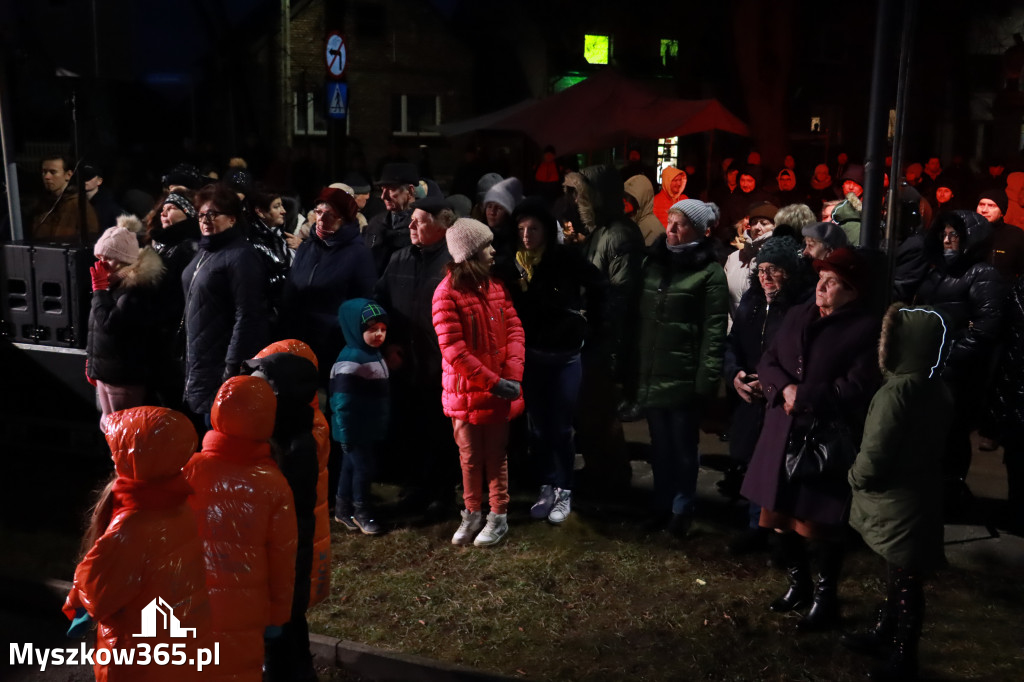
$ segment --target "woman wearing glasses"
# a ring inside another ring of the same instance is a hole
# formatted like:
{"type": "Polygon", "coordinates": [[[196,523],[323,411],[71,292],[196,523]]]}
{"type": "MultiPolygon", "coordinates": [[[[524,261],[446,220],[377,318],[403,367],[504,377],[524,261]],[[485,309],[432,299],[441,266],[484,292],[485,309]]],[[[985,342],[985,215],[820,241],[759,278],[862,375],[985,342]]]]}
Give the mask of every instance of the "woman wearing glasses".
{"type": "MultiPolygon", "coordinates": [[[[787,311],[795,304],[808,300],[811,291],[801,270],[800,243],[788,236],[773,236],[763,242],[753,262],[750,287],[742,297],[733,318],[733,325],[727,339],[723,375],[727,384],[739,397],[732,415],[729,442],[730,456],[734,462],[719,486],[723,493],[737,496],[742,479],[754,450],[764,418],[766,404],[757,373],[757,364],[777,331],[787,311]]],[[[748,531],[729,546],[730,552],[740,554],[767,548],[768,530],[759,528],[760,506],[750,502],[748,531]]]]}
{"type": "Polygon", "coordinates": [[[185,308],[182,322],[186,338],[184,399],[190,411],[204,419],[208,428],[212,401],[223,381],[238,374],[241,362],[252,357],[268,342],[265,268],[257,252],[248,242],[238,222],[241,214],[241,203],[234,191],[220,183],[205,186],[197,194],[195,200],[201,234],[199,250],[182,274],[185,308]]]}

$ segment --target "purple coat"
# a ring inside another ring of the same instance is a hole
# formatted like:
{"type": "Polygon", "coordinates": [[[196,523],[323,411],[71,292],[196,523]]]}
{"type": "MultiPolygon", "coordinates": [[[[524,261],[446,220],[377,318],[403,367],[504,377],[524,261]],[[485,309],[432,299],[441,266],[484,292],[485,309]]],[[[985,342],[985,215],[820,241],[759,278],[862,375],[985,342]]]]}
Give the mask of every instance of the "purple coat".
{"type": "Polygon", "coordinates": [[[850,496],[846,476],[811,483],[789,484],[784,477],[785,452],[791,429],[799,431],[808,427],[815,416],[842,414],[858,442],[868,404],[881,382],[876,350],[880,331],[880,320],[852,303],[823,318],[813,299],[789,310],[772,342],[763,355],[757,369],[767,403],[764,423],[741,490],[743,496],[767,509],[807,521],[825,524],[845,523],[850,496]],[[784,410],[783,389],[789,384],[798,384],[796,415],[787,415],[784,410]]]}

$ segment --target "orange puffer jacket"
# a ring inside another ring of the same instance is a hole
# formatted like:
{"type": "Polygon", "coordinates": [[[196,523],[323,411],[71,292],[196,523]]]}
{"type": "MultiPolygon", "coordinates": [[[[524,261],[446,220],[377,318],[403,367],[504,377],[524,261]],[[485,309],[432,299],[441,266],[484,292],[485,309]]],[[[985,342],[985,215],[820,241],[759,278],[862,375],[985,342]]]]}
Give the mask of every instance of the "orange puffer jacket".
{"type": "MultiPolygon", "coordinates": [[[[331,559],[330,510],[328,496],[328,463],[331,449],[329,426],[316,398],[312,404],[314,411],[314,419],[312,433],[317,444],[317,453],[319,469],[316,503],[312,569],[309,608],[325,600],[330,593],[331,559]]],[[[316,356],[308,345],[298,339],[287,339],[274,342],[259,352],[255,357],[259,359],[278,352],[287,352],[304,358],[318,366],[316,356]]]]}
{"type": "Polygon", "coordinates": [[[492,395],[491,390],[500,379],[522,382],[525,350],[523,328],[506,289],[500,281],[492,278],[489,284],[472,293],[455,290],[451,285],[451,276],[447,275],[434,292],[432,304],[432,318],[442,354],[442,404],[445,415],[475,424],[496,423],[509,420],[522,413],[524,406],[522,394],[513,402],[492,395]]]}
{"type": "Polygon", "coordinates": [[[290,487],[271,456],[269,441],[275,422],[276,399],[267,381],[249,376],[233,377],[222,385],[214,401],[211,416],[213,429],[204,436],[203,451],[195,455],[184,470],[196,493],[191,499],[205,549],[206,568],[215,640],[220,643],[221,663],[209,679],[261,681],[265,628],[270,625],[280,626],[289,620],[294,586],[297,524],[290,487]]]}
{"type": "MultiPolygon", "coordinates": [[[[212,630],[203,563],[203,548],[192,511],[185,502],[188,490],[180,470],[195,451],[196,433],[186,416],[165,408],[139,407],[108,414],[106,435],[118,476],[113,489],[113,515],[105,530],[75,570],[74,584],[63,609],[70,619],[78,608],[84,608],[97,623],[97,649],[135,649],[144,642],[152,650],[163,644],[170,654],[174,645],[183,645],[187,658],[195,658],[195,647],[210,647],[212,630]],[[156,627],[156,637],[137,638],[145,633],[142,622],[143,610],[157,599],[170,606],[181,628],[195,628],[194,637],[173,637],[167,627],[156,627]]],[[[192,679],[181,666],[102,666],[97,663],[93,666],[97,681],[154,681],[192,679]]]]}

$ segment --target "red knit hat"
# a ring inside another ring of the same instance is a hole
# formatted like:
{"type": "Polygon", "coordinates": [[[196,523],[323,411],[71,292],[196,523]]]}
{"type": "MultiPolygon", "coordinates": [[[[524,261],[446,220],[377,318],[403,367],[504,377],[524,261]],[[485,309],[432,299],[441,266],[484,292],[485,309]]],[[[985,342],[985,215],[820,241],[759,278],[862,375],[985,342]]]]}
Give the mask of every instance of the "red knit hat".
{"type": "Polygon", "coordinates": [[[868,263],[857,251],[846,247],[833,250],[825,259],[818,259],[813,261],[813,268],[819,274],[823,271],[831,271],[848,286],[856,291],[859,298],[867,294],[869,282],[868,263]]]}
{"type": "Polygon", "coordinates": [[[321,191],[313,206],[324,203],[331,207],[332,211],[340,217],[344,223],[355,221],[359,209],[353,197],[342,189],[328,187],[321,191]]]}

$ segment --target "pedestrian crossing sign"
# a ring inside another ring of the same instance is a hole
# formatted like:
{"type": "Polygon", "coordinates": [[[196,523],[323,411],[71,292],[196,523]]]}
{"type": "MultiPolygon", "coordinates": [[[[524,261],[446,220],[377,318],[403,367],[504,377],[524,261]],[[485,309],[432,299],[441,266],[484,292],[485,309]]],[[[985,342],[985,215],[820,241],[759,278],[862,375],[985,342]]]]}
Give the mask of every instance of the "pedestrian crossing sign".
{"type": "Polygon", "coordinates": [[[327,96],[326,98],[329,117],[335,119],[345,119],[347,115],[347,83],[332,82],[327,84],[327,96]]]}

